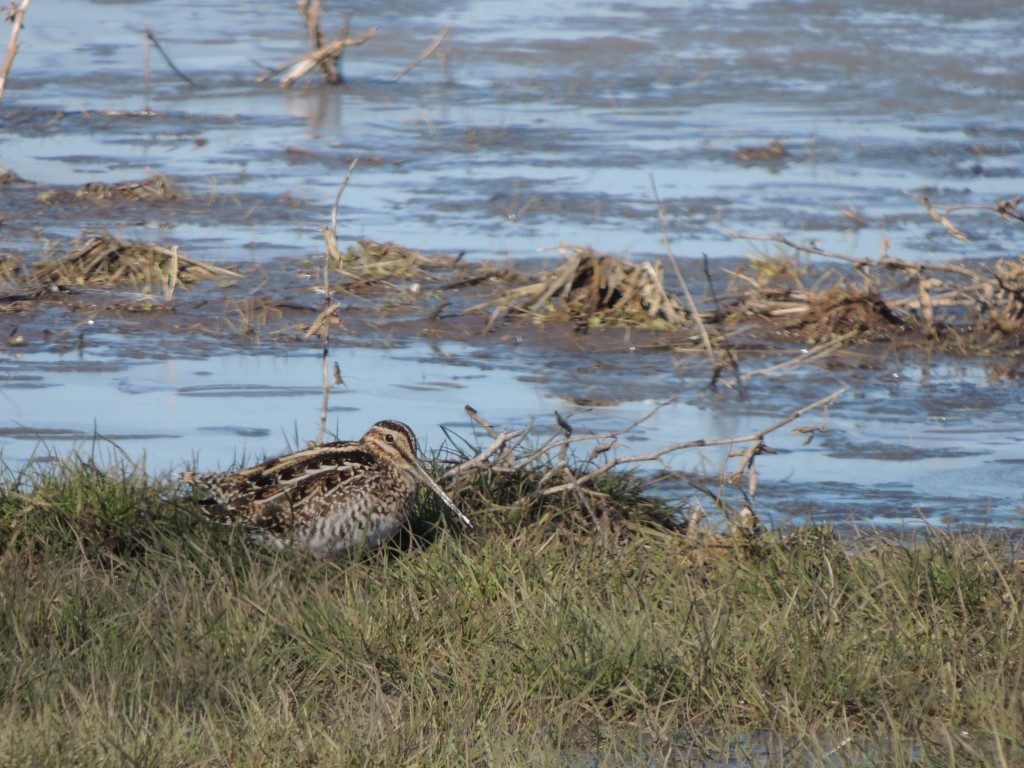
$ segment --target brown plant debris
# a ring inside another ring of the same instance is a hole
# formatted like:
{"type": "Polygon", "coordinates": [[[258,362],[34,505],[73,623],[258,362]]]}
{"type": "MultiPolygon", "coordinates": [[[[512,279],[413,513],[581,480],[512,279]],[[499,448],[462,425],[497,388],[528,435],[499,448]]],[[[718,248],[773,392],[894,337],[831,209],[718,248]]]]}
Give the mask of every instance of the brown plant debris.
{"type": "Polygon", "coordinates": [[[17,275],[20,267],[20,262],[13,254],[0,252],[0,281],[5,282],[9,281],[17,275]]]}
{"type": "Polygon", "coordinates": [[[857,336],[861,340],[885,340],[908,330],[915,325],[912,318],[900,316],[890,308],[877,291],[835,286],[822,291],[813,292],[792,292],[766,289],[749,291],[742,302],[749,313],[772,319],[782,330],[797,331],[808,341],[822,341],[845,335],[857,336]]]}
{"type": "Polygon", "coordinates": [[[500,297],[469,308],[475,310],[489,307],[543,315],[566,313],[579,324],[661,326],[680,328],[688,325],[688,314],[677,299],[666,291],[662,264],[650,262],[635,264],[582,247],[568,246],[561,249],[565,263],[553,271],[543,274],[538,281],[504,292],[500,297]]]}
{"type": "MultiPolygon", "coordinates": [[[[838,277],[815,293],[806,290],[795,267],[778,271],[769,279],[762,268],[754,278],[735,274],[753,286],[742,302],[751,313],[771,317],[806,314],[810,319],[789,324],[789,328],[808,328],[817,340],[833,326],[837,333],[857,332],[859,325],[871,330],[864,338],[875,340],[890,338],[897,331],[917,330],[933,339],[954,341],[960,349],[1006,344],[1019,345],[1024,339],[1024,255],[990,264],[969,262],[924,262],[900,259],[890,255],[888,239],[883,240],[879,258],[859,258],[822,249],[816,242],[800,243],[779,235],[733,235],[742,239],[774,243],[791,256],[774,261],[794,266],[797,253],[852,265],[854,273],[838,277]],[[792,290],[767,289],[768,281],[778,282],[779,276],[794,283],[792,290]],[[854,277],[864,287],[853,289],[848,286],[854,277]],[[846,294],[840,302],[838,290],[846,294]]],[[[962,210],[993,212],[1012,224],[1024,221],[1018,210],[1020,197],[990,205],[938,206],[923,197],[918,200],[954,239],[964,241],[964,234],[949,218],[950,213],[962,210]]]]}
{"type": "Polygon", "coordinates": [[[56,201],[87,200],[99,203],[117,201],[168,202],[188,199],[188,194],[177,190],[165,174],[157,174],[138,181],[129,181],[113,184],[102,182],[89,182],[72,190],[62,189],[48,190],[40,195],[40,199],[47,203],[56,201]]]}
{"type": "Polygon", "coordinates": [[[433,281],[443,274],[449,274],[460,262],[462,256],[430,255],[389,242],[382,243],[364,239],[357,241],[357,245],[341,253],[328,237],[328,252],[337,271],[349,280],[339,288],[349,291],[356,291],[393,280],[433,281]]]}
{"type": "Polygon", "coordinates": [[[361,35],[348,37],[348,22],[342,36],[327,43],[323,43],[319,23],[319,3],[315,3],[314,16],[309,15],[306,9],[307,3],[300,3],[300,9],[308,26],[315,50],[306,55],[293,60],[257,78],[257,82],[263,82],[283,73],[280,84],[282,88],[289,88],[300,79],[314,69],[319,68],[328,84],[340,84],[344,81],[337,63],[346,48],[359,46],[376,36],[378,29],[375,25],[361,35]]]}
{"type": "Polygon", "coordinates": [[[183,199],[184,195],[177,190],[167,176],[163,174],[158,174],[139,181],[131,181],[114,184],[99,182],[88,183],[78,188],[75,193],[77,197],[98,200],[132,200],[155,201],[171,201],[183,199]]]}
{"type": "Polygon", "coordinates": [[[139,284],[166,284],[171,271],[176,266],[175,282],[188,283],[214,277],[240,277],[235,271],[195,260],[168,248],[150,243],[129,242],[105,233],[92,235],[57,262],[38,266],[31,275],[32,282],[44,285],[117,285],[125,282],[139,284]]]}
{"type": "Polygon", "coordinates": [[[733,154],[734,160],[747,163],[764,162],[775,162],[780,161],[786,158],[788,154],[784,143],[776,139],[763,146],[751,147],[740,147],[733,154]]]}

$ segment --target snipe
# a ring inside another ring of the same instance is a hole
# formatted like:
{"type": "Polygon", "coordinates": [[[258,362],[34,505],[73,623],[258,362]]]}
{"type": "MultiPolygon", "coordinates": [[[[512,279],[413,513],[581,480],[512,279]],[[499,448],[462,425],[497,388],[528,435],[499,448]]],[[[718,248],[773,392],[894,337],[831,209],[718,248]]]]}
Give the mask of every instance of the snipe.
{"type": "Polygon", "coordinates": [[[359,441],[333,442],[287,455],[236,472],[184,473],[181,479],[209,493],[211,497],[202,501],[204,514],[220,522],[245,524],[260,538],[281,547],[292,545],[325,555],[337,555],[354,548],[378,546],[397,532],[412,512],[418,480],[429,486],[466,526],[472,527],[470,522],[418,462],[416,436],[406,424],[386,419],[373,425],[359,441]]]}

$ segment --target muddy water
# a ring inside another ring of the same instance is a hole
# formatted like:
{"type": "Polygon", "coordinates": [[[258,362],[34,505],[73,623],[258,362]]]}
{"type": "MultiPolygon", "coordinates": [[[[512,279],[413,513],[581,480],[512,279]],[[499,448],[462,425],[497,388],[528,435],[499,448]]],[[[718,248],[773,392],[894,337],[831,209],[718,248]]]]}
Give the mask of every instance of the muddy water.
{"type": "MultiPolygon", "coordinates": [[[[378,37],[345,55],[346,87],[258,85],[259,65],[278,66],[305,51],[303,26],[292,7],[258,2],[181,3],[66,0],[32,4],[0,116],[0,164],[26,181],[0,187],[1,249],[30,258],[86,227],[175,244],[197,258],[245,265],[318,252],[319,234],[351,157],[361,162],[343,200],[339,226],[343,239],[365,236],[427,250],[466,251],[468,259],[524,258],[566,240],[641,259],[664,254],[650,179],[658,185],[675,254],[735,258],[751,249],[728,232],[779,233],[859,256],[874,256],[886,236],[895,256],[925,260],[1012,256],[1024,250],[1024,231],[983,212],[964,211],[957,220],[971,241],[952,240],[906,193],[923,194],[945,205],[986,204],[1024,192],[1024,72],[1018,64],[1024,19],[1001,2],[851,3],[734,2],[542,3],[535,0],[352,5],[354,34],[378,24],[378,37]],[[49,203],[39,196],[51,187],[138,179],[155,171],[170,174],[193,198],[172,205],[49,203]],[[433,57],[397,82],[391,81],[447,23],[453,28],[444,63],[433,57]],[[151,46],[145,77],[147,28],[196,86],[174,75],[151,46]],[[785,149],[779,156],[757,152],[777,139],[785,149]]],[[[665,397],[677,399],[636,432],[638,452],[682,439],[747,433],[845,383],[852,388],[830,415],[829,432],[805,447],[798,437],[778,436],[779,454],[762,459],[760,500],[775,522],[858,519],[887,525],[932,523],[1018,525],[1021,391],[1015,380],[990,381],[980,364],[882,358],[869,367],[807,368],[787,378],[754,383],[747,399],[706,390],[706,376],[679,370],[668,356],[620,352],[597,361],[539,349],[401,341],[387,350],[350,345],[334,350],[350,386],[333,394],[329,426],[348,437],[382,416],[406,419],[435,447],[441,442],[440,424],[469,430],[461,407],[469,402],[497,423],[517,424],[579,409],[567,397],[609,403],[575,417],[588,429],[622,426],[665,397]]],[[[314,349],[261,346],[248,353],[161,356],[130,338],[94,338],[84,350],[57,352],[29,333],[24,346],[0,351],[0,442],[6,462],[21,462],[44,440],[48,451],[99,432],[157,471],[196,461],[204,468],[286,448],[315,434],[319,405],[319,360],[314,349]]],[[[677,467],[715,471],[721,455],[677,456],[677,467]]],[[[18,320],[0,315],[8,334],[18,320]]]]}

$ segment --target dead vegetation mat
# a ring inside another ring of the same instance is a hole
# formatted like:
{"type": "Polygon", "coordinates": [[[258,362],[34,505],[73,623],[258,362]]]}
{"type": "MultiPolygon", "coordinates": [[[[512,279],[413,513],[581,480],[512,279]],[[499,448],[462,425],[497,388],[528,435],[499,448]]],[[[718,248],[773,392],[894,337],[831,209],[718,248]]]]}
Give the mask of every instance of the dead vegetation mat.
{"type": "Polygon", "coordinates": [[[118,183],[90,182],[71,190],[65,189],[53,189],[41,194],[40,199],[47,203],[82,200],[98,203],[139,201],[151,203],[156,202],[173,202],[189,199],[189,193],[175,187],[170,178],[163,174],[157,174],[138,181],[127,181],[118,183]]]}
{"type": "MultiPolygon", "coordinates": [[[[201,311],[222,317],[236,310],[239,300],[281,303],[280,330],[309,331],[325,316],[344,330],[361,310],[375,315],[374,321],[405,322],[433,335],[484,335],[498,328],[562,323],[568,334],[618,327],[641,329],[664,339],[662,346],[674,349],[705,347],[711,354],[792,344],[846,346],[858,344],[930,345],[935,351],[974,354],[1019,348],[1024,337],[1024,257],[998,260],[924,263],[893,258],[885,245],[878,259],[857,259],[778,236],[734,235],[739,239],[772,243],[772,253],[758,252],[726,268],[672,259],[637,262],[572,244],[559,247],[560,262],[525,269],[490,263],[466,263],[462,254],[428,254],[390,242],[362,239],[341,251],[333,233],[325,227],[326,254],[308,261],[314,268],[281,274],[295,285],[283,285],[277,276],[239,287],[240,272],[194,259],[171,247],[125,240],[107,233],[85,233],[58,257],[25,269],[12,258],[3,259],[0,278],[10,291],[0,296],[0,309],[29,311],[32,299],[60,300],[76,286],[90,286],[100,291],[123,286],[163,291],[164,303],[170,306],[175,286],[216,280],[217,287],[204,295],[201,311]],[[325,291],[335,298],[330,312],[323,308],[325,291]]],[[[1020,224],[1016,199],[991,207],[1005,219],[1020,224]]]]}
{"type": "MultiPolygon", "coordinates": [[[[169,248],[152,243],[128,241],[107,233],[87,233],[72,243],[67,252],[27,268],[13,260],[0,260],[0,283],[9,289],[0,293],[0,312],[15,312],[28,319],[55,306],[62,306],[67,310],[94,313],[103,309],[115,311],[140,309],[139,299],[145,299],[146,306],[153,306],[153,296],[162,295],[164,305],[169,306],[176,288],[215,278],[228,282],[240,277],[238,272],[224,267],[203,262],[179,252],[176,246],[169,248]],[[133,293],[125,298],[124,289],[128,289],[133,293]]],[[[51,327],[44,332],[49,335],[51,327]]]]}
{"type": "Polygon", "coordinates": [[[683,329],[689,324],[688,314],[677,298],[666,289],[663,264],[649,261],[635,264],[614,256],[599,253],[587,247],[566,246],[561,249],[564,260],[562,265],[527,282],[471,307],[467,311],[490,310],[493,320],[511,312],[542,319],[566,318],[573,321],[581,330],[594,325],[632,326],[683,329]]]}
{"type": "Polygon", "coordinates": [[[412,285],[446,279],[459,267],[463,254],[452,256],[441,254],[430,255],[390,242],[382,243],[367,239],[361,239],[344,252],[339,251],[336,241],[328,244],[329,257],[334,271],[344,279],[332,285],[332,289],[355,293],[382,292],[397,289],[409,289],[412,285]]]}
{"type": "Polygon", "coordinates": [[[238,277],[238,273],[226,268],[202,262],[180,253],[176,249],[149,243],[127,241],[107,233],[88,235],[57,260],[39,265],[30,272],[24,284],[29,286],[90,285],[116,286],[125,284],[138,285],[164,284],[171,280],[181,283],[191,283],[215,277],[238,277]]]}

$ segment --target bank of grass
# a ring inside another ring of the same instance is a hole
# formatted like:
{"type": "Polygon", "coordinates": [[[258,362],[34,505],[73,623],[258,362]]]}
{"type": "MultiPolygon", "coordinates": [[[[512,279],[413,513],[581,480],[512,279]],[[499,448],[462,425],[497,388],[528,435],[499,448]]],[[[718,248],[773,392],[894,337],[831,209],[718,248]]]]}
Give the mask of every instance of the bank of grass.
{"type": "Polygon", "coordinates": [[[1010,541],[996,535],[932,536],[898,543],[874,534],[841,540],[816,527],[742,542],[718,538],[705,541],[632,519],[590,534],[550,516],[508,523],[499,509],[467,508],[478,527],[467,536],[455,527],[426,532],[405,545],[337,563],[259,549],[231,530],[206,524],[175,489],[128,470],[78,461],[5,473],[0,489],[0,765],[104,765],[720,765],[881,765],[1020,766],[1024,752],[1024,572],[1010,556],[1010,541]]]}

